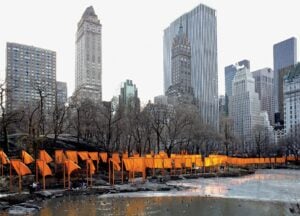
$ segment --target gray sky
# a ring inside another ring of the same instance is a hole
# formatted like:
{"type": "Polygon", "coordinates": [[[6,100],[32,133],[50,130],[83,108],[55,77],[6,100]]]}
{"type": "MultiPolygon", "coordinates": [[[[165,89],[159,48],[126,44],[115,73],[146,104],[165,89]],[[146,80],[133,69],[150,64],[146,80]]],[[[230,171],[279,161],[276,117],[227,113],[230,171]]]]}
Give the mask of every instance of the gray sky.
{"type": "Polygon", "coordinates": [[[48,0],[0,0],[0,75],[4,80],[5,68],[5,56],[6,42],[15,42],[49,49],[57,52],[57,80],[68,82],[68,94],[73,93],[75,82],[75,34],[77,27],[77,23],[80,19],[86,7],[93,5],[102,25],[103,61],[103,100],[109,100],[119,93],[120,84],[126,79],[132,79],[139,89],[139,95],[144,104],[155,96],[163,93],[163,31],[174,19],[202,3],[217,10],[218,38],[219,94],[224,94],[224,66],[234,63],[245,58],[250,59],[252,70],[267,67],[273,67],[272,48],[273,44],[292,36],[299,38],[300,28],[299,22],[300,18],[299,8],[300,4],[299,0],[279,0],[273,1],[263,0],[171,0],[48,0]]]}

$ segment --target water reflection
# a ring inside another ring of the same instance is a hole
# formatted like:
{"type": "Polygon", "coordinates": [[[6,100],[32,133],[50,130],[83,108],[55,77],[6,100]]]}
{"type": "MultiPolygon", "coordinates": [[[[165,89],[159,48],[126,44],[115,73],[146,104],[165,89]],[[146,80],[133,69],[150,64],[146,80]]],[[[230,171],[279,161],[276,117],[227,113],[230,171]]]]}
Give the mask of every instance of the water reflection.
{"type": "Polygon", "coordinates": [[[199,214],[212,216],[217,215],[288,215],[288,207],[283,203],[267,203],[252,201],[228,199],[216,198],[190,197],[115,197],[117,198],[109,197],[95,197],[91,200],[87,197],[81,196],[83,197],[74,197],[61,205],[60,207],[55,209],[54,206],[56,202],[61,202],[60,200],[51,200],[39,214],[42,216],[52,216],[69,215],[73,216],[84,215],[103,215],[108,216],[112,215],[117,216],[130,216],[159,215],[166,216],[199,215],[199,214]]]}

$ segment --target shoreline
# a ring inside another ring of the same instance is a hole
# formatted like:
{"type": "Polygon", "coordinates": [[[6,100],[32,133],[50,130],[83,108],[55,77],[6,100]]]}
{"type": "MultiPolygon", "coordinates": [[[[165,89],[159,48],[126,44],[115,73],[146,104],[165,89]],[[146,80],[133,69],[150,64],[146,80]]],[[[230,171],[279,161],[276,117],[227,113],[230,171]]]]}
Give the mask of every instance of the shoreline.
{"type": "MultiPolygon", "coordinates": [[[[24,212],[28,213],[41,211],[44,201],[62,197],[79,196],[99,196],[109,194],[140,193],[138,192],[156,192],[179,191],[194,189],[191,187],[180,185],[169,185],[168,181],[179,181],[185,179],[212,178],[218,177],[222,178],[231,177],[239,177],[254,174],[256,170],[234,169],[232,171],[220,173],[202,173],[197,175],[191,174],[176,176],[163,176],[148,178],[145,183],[140,180],[142,179],[137,179],[132,183],[128,182],[123,184],[117,184],[113,186],[107,185],[97,185],[89,187],[85,189],[73,189],[69,190],[61,189],[50,189],[48,190],[35,192],[34,194],[24,193],[7,194],[7,196],[0,198],[0,215],[3,213],[24,212]]],[[[216,196],[200,196],[198,197],[209,198],[227,199],[227,198],[248,200],[245,198],[240,198],[216,196]]],[[[270,201],[275,202],[285,203],[282,201],[270,201]]],[[[291,202],[286,202],[287,204],[292,205],[291,202]]],[[[269,200],[263,200],[263,202],[267,202],[269,200]]]]}

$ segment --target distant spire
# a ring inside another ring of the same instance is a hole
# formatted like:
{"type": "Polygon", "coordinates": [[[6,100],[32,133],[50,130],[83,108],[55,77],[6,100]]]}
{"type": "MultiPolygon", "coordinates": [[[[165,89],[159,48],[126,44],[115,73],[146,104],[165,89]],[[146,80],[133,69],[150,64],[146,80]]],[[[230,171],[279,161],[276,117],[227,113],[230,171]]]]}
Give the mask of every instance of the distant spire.
{"type": "Polygon", "coordinates": [[[87,7],[83,15],[83,17],[94,16],[96,16],[93,6],[88,6],[90,7],[87,7]]]}

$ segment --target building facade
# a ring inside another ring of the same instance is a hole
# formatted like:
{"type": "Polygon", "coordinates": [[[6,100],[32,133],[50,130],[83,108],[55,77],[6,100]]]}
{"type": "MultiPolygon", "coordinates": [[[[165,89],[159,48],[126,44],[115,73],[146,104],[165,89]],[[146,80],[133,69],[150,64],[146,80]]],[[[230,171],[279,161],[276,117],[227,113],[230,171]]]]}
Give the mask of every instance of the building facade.
{"type": "Polygon", "coordinates": [[[154,104],[162,104],[167,105],[168,103],[168,97],[164,95],[158,95],[160,96],[155,96],[154,99],[154,104]]]}
{"type": "Polygon", "coordinates": [[[217,44],[217,26],[216,11],[202,4],[199,5],[199,6],[181,16],[171,23],[164,31],[163,45],[164,79],[164,91],[166,92],[172,84],[172,45],[174,39],[178,33],[178,29],[182,24],[183,32],[186,34],[191,46],[191,77],[193,92],[194,90],[195,102],[199,109],[200,115],[204,122],[210,125],[217,130],[219,129],[218,90],[217,44]]]}
{"type": "Polygon", "coordinates": [[[67,103],[67,83],[65,82],[57,81],[56,84],[56,91],[57,103],[60,105],[65,105],[63,104],[67,103]]]}
{"type": "Polygon", "coordinates": [[[225,71],[225,108],[225,112],[227,116],[229,111],[228,112],[229,97],[232,96],[232,83],[235,75],[238,69],[237,68],[242,66],[248,68],[250,71],[250,61],[245,59],[246,60],[242,60],[233,65],[233,64],[230,65],[225,67],[224,71],[225,71]]]}
{"type": "Polygon", "coordinates": [[[275,123],[279,123],[279,121],[283,119],[278,113],[280,112],[279,97],[280,91],[282,91],[283,90],[279,87],[283,85],[282,84],[279,78],[280,73],[279,75],[280,70],[289,66],[294,66],[297,62],[297,39],[293,37],[273,45],[273,58],[274,80],[274,102],[275,108],[274,106],[275,113],[277,116],[275,122],[275,123]]]}
{"type": "Polygon", "coordinates": [[[285,131],[286,135],[296,136],[300,136],[300,63],[298,63],[284,78],[283,90],[284,94],[284,113],[285,131]]]}
{"type": "Polygon", "coordinates": [[[75,68],[76,72],[75,77],[75,88],[78,92],[81,98],[88,98],[94,101],[102,101],[102,36],[102,26],[92,6],[91,6],[86,9],[79,22],[77,31],[76,36],[76,63],[75,68]]]}
{"type": "Polygon", "coordinates": [[[121,89],[120,90],[119,102],[120,106],[123,106],[127,108],[135,108],[139,110],[140,108],[140,101],[138,97],[138,90],[135,84],[133,84],[132,80],[126,80],[122,85],[121,89]]]}
{"type": "Polygon", "coordinates": [[[261,111],[267,111],[268,117],[272,125],[274,122],[274,100],[273,93],[274,87],[273,85],[274,81],[273,76],[273,72],[271,68],[264,68],[259,70],[252,72],[252,74],[255,80],[255,90],[258,94],[261,102],[261,111]]]}
{"type": "Polygon", "coordinates": [[[240,139],[242,145],[241,147],[243,152],[253,150],[254,146],[253,138],[254,134],[253,134],[256,127],[265,127],[265,116],[266,115],[262,116],[260,110],[260,102],[258,93],[255,92],[255,81],[249,69],[245,67],[239,68],[233,80],[232,96],[229,99],[229,116],[233,121],[234,126],[233,127],[235,136],[240,139]]]}
{"type": "Polygon", "coordinates": [[[8,111],[20,109],[24,110],[30,107],[36,107],[40,101],[41,95],[44,99],[45,110],[49,110],[54,106],[55,102],[56,80],[56,52],[49,50],[31,46],[14,43],[7,43],[6,50],[6,83],[7,87],[6,102],[6,106],[8,111]]]}
{"type": "Polygon", "coordinates": [[[166,94],[168,97],[168,102],[174,105],[180,103],[193,103],[193,88],[191,84],[191,46],[186,34],[183,31],[182,25],[180,25],[178,33],[175,37],[172,46],[171,72],[172,82],[167,91],[166,94]]]}

